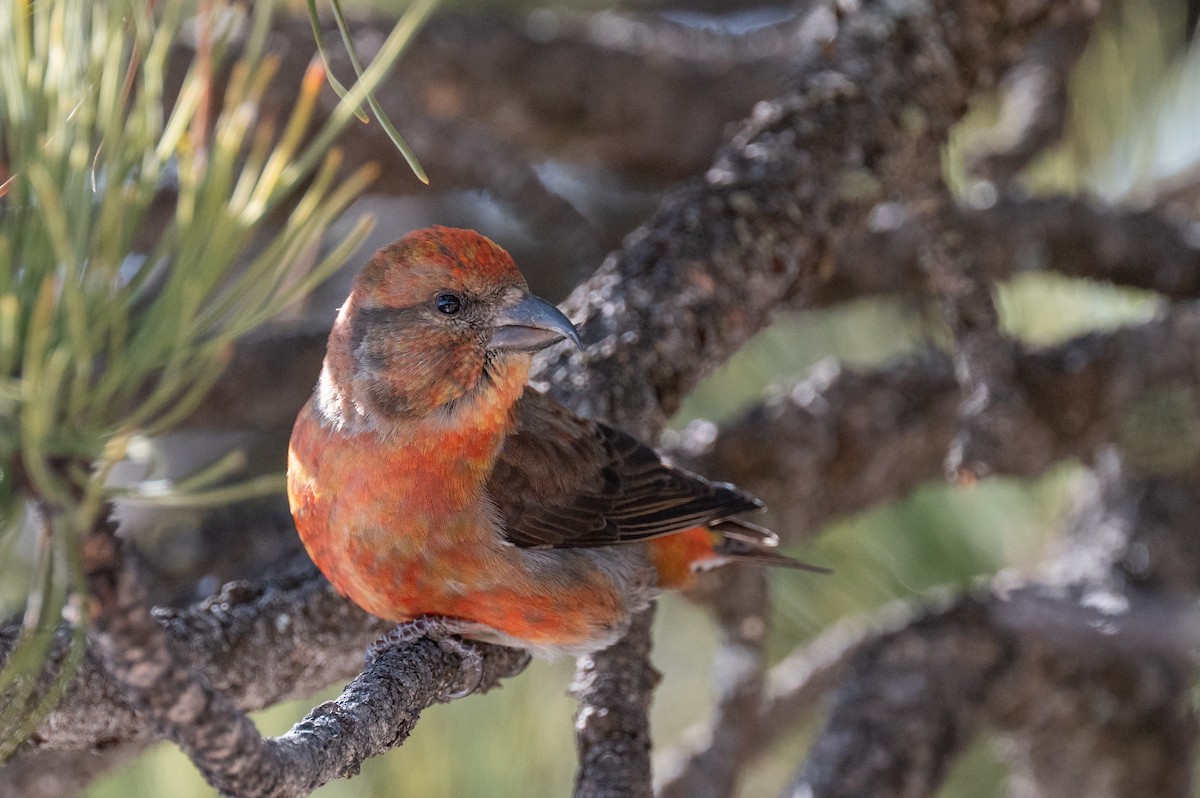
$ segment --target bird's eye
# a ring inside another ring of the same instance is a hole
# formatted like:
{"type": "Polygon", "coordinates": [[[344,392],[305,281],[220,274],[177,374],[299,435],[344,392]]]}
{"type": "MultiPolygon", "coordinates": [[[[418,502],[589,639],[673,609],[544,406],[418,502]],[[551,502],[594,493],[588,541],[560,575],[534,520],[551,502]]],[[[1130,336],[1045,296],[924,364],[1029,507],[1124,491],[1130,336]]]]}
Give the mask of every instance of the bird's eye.
{"type": "Polygon", "coordinates": [[[459,297],[450,293],[445,293],[438,295],[435,299],[435,306],[440,313],[447,315],[455,315],[461,310],[462,303],[459,297]]]}

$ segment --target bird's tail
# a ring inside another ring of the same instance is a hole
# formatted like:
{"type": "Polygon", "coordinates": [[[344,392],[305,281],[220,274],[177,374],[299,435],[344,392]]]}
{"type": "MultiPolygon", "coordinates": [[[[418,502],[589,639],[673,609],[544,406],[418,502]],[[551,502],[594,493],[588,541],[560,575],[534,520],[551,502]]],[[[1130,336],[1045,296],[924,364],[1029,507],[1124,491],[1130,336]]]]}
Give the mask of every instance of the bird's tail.
{"type": "Polygon", "coordinates": [[[722,538],[714,547],[714,552],[721,558],[729,561],[753,563],[763,565],[787,568],[825,574],[833,573],[830,569],[804,562],[780,553],[774,549],[779,544],[778,536],[770,530],[739,518],[729,518],[715,524],[710,528],[722,538]]]}

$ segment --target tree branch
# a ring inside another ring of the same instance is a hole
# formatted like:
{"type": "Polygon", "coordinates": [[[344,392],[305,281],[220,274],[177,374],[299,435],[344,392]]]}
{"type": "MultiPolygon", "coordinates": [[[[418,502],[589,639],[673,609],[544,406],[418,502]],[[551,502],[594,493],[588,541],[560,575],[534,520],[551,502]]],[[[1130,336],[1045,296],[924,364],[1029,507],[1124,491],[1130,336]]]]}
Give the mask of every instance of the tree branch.
{"type": "MultiPolygon", "coordinates": [[[[901,497],[923,482],[943,476],[943,457],[957,431],[957,390],[949,357],[931,352],[870,371],[842,370],[827,362],[786,395],[749,411],[721,430],[714,440],[681,439],[674,453],[691,468],[744,485],[765,500],[773,512],[772,526],[793,540],[813,533],[829,520],[901,497]]],[[[1176,306],[1159,319],[1107,333],[1093,333],[1042,350],[1017,350],[1014,381],[1031,406],[1031,423],[996,443],[994,461],[1003,465],[995,473],[1026,478],[1040,474],[1055,464],[1072,458],[1090,462],[1107,445],[1136,439],[1125,425],[1165,391],[1169,394],[1200,379],[1200,307],[1189,304],[1176,306]]],[[[1200,412],[1184,395],[1177,409],[1183,424],[1200,412]]]]}
{"type": "MultiPolygon", "coordinates": [[[[337,700],[320,705],[282,737],[264,739],[229,694],[215,688],[174,646],[165,629],[150,616],[135,563],[124,555],[123,547],[110,526],[101,525],[88,536],[83,549],[94,621],[90,641],[106,674],[114,680],[141,720],[150,722],[158,732],[180,746],[210,783],[224,794],[248,798],[301,798],[332,779],[356,774],[362,761],[404,741],[422,711],[458,679],[458,656],[448,654],[432,641],[421,640],[403,647],[390,646],[350,683],[337,700]]],[[[489,646],[480,689],[487,689],[523,669],[528,657],[521,652],[489,646]]]]}
{"type": "Polygon", "coordinates": [[[1061,137],[1067,117],[1069,84],[1074,65],[1089,39],[1090,27],[1072,19],[1043,31],[1024,56],[1004,77],[1001,83],[999,119],[987,136],[987,142],[969,155],[969,171],[1002,187],[1008,185],[1027,164],[1061,137]]]}
{"type": "Polygon", "coordinates": [[[873,795],[882,798],[933,794],[955,756],[970,739],[979,722],[980,707],[990,686],[1009,667],[1014,654],[1012,641],[990,628],[985,606],[967,598],[941,613],[926,615],[904,629],[886,636],[861,649],[833,701],[827,726],[811,747],[807,764],[787,794],[829,797],[873,795]]]}
{"type": "MultiPolygon", "coordinates": [[[[1087,199],[1054,197],[1042,199],[1003,199],[983,210],[958,208],[944,226],[970,242],[979,276],[998,282],[1025,273],[1041,271],[1154,291],[1170,299],[1200,298],[1200,242],[1186,226],[1166,220],[1158,209],[1136,210],[1106,206],[1087,199]]],[[[827,306],[863,296],[885,294],[926,295],[927,279],[919,260],[924,230],[901,203],[884,202],[874,208],[864,229],[849,237],[824,282],[815,289],[812,306],[827,306]]]]}
{"type": "MultiPolygon", "coordinates": [[[[964,597],[862,647],[833,700],[827,725],[810,750],[808,762],[786,794],[800,796],[910,796],[934,794],[954,754],[983,726],[1028,730],[1067,705],[1086,712],[1108,713],[1106,727],[1140,737],[1129,744],[1152,746],[1163,739],[1158,730],[1173,728],[1179,697],[1186,691],[1194,661],[1196,611],[1189,606],[1133,597],[1118,609],[1094,606],[1087,592],[1035,585],[981,597],[964,597]]],[[[1105,760],[1129,761],[1122,742],[1100,753],[1105,760]]],[[[1126,795],[1165,794],[1123,790],[1096,792],[1084,788],[1083,794],[1126,795]]],[[[1109,770],[1097,770],[1095,758],[1087,760],[1098,785],[1109,770]]],[[[1062,751],[1060,727],[1054,744],[1047,743],[1043,752],[1062,751]]],[[[1073,781],[1067,791],[1051,795],[1076,795],[1081,784],[1073,781]]]]}
{"type": "Polygon", "coordinates": [[[622,639],[607,649],[579,658],[571,692],[580,702],[575,724],[579,763],[574,790],[574,798],[650,798],[651,767],[650,762],[651,741],[646,718],[653,691],[662,676],[649,664],[654,605],[636,616],[630,629],[622,639]]]}

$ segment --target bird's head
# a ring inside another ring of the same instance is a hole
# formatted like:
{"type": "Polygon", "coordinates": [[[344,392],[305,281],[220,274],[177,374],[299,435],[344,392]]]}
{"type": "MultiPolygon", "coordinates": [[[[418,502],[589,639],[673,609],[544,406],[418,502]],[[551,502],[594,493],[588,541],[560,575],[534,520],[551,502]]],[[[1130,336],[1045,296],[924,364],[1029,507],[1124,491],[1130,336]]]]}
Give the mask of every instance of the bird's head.
{"type": "Polygon", "coordinates": [[[471,230],[434,227],[415,231],[379,251],[357,277],[332,332],[320,390],[347,410],[373,421],[423,417],[455,405],[459,401],[494,389],[512,392],[514,402],[527,379],[533,353],[565,338],[579,344],[578,334],[568,319],[550,303],[533,295],[509,254],[489,239],[471,230]]]}

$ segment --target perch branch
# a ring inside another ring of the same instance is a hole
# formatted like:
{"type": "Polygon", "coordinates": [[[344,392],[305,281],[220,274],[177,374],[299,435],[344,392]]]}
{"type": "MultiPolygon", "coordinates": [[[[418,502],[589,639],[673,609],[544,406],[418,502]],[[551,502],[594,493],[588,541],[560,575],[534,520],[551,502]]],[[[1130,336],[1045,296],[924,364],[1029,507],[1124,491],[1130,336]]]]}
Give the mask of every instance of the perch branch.
{"type": "Polygon", "coordinates": [[[651,768],[650,761],[651,741],[646,717],[654,689],[661,677],[649,663],[654,605],[635,616],[632,627],[620,641],[606,649],[580,658],[571,690],[580,703],[575,722],[579,763],[573,795],[578,798],[650,798],[651,768]]]}
{"type": "MultiPolygon", "coordinates": [[[[109,526],[100,526],[85,540],[84,555],[93,614],[92,650],[135,712],[183,750],[210,783],[224,794],[248,798],[301,798],[332,779],[356,774],[363,759],[380,754],[405,740],[422,710],[436,701],[441,692],[454,683],[458,674],[458,659],[428,640],[388,649],[347,686],[337,700],[320,705],[282,737],[264,739],[227,692],[215,689],[175,647],[168,633],[150,614],[135,562],[124,554],[122,545],[109,526]]],[[[519,652],[489,646],[482,687],[486,689],[523,668],[526,658],[519,652]]]]}

